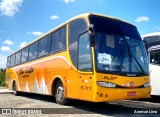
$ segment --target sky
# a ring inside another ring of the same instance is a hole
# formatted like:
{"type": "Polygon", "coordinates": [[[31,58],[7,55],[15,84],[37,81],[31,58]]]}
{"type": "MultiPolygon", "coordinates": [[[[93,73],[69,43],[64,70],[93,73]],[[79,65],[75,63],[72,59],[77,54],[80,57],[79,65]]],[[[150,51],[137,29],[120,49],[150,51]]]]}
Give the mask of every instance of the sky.
{"type": "Polygon", "coordinates": [[[133,24],[137,27],[140,34],[141,35],[148,33],[155,32],[160,32],[160,12],[159,14],[160,8],[160,0],[0,0],[0,68],[6,68],[6,63],[7,57],[15,51],[26,45],[26,44],[31,42],[41,35],[42,35],[48,31],[64,22],[73,17],[80,14],[89,12],[101,14],[118,18],[133,24]]]}

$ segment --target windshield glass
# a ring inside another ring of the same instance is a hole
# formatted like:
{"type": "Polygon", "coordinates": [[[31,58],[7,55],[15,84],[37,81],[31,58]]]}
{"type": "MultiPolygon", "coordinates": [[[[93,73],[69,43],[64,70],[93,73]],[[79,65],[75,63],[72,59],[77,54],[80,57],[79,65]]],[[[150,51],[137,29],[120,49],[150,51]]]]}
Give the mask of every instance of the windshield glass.
{"type": "Polygon", "coordinates": [[[115,20],[105,19],[107,18],[101,18],[94,17],[90,18],[91,23],[93,23],[95,27],[95,52],[96,68],[97,72],[101,72],[117,74],[121,75],[134,76],[143,75],[147,75],[148,73],[148,66],[146,54],[142,41],[138,33],[137,28],[129,24],[115,20]]]}

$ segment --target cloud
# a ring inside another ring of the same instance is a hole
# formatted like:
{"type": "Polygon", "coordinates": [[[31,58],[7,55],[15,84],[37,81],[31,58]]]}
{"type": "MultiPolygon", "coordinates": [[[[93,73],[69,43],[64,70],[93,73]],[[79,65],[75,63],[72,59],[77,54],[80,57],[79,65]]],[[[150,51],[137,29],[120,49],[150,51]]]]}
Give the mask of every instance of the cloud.
{"type": "Polygon", "coordinates": [[[62,0],[66,3],[75,2],[75,0],[62,0]]]}
{"type": "Polygon", "coordinates": [[[149,21],[149,17],[145,16],[140,16],[135,19],[136,22],[140,22],[149,21]]]}
{"type": "Polygon", "coordinates": [[[6,46],[2,46],[1,49],[1,51],[6,51],[4,52],[11,51],[10,47],[6,46]]]}
{"type": "Polygon", "coordinates": [[[58,19],[60,17],[56,15],[52,15],[50,18],[51,20],[58,19]]]}
{"type": "Polygon", "coordinates": [[[6,68],[7,57],[3,55],[0,54],[0,68],[6,68]]]}
{"type": "Polygon", "coordinates": [[[14,45],[14,44],[11,40],[7,39],[2,43],[4,43],[8,45],[14,45]]]}
{"type": "Polygon", "coordinates": [[[31,33],[30,31],[26,33],[29,34],[37,36],[40,36],[44,33],[42,32],[36,32],[32,31],[31,33]]]}
{"type": "Polygon", "coordinates": [[[17,13],[19,12],[19,8],[22,4],[23,0],[2,0],[0,4],[0,14],[3,15],[9,16],[13,16],[17,13]]]}
{"type": "Polygon", "coordinates": [[[27,42],[23,42],[20,44],[20,48],[25,47],[23,46],[27,45],[27,42]]]}

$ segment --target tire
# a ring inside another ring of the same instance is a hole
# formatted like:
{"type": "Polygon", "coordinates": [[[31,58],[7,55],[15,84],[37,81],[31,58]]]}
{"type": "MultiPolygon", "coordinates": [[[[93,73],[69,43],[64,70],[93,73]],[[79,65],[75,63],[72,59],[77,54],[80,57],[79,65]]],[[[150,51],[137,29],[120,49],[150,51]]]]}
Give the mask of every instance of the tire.
{"type": "Polygon", "coordinates": [[[64,95],[64,89],[63,85],[61,81],[58,81],[56,85],[55,92],[55,98],[57,103],[63,105],[64,105],[68,104],[69,100],[70,99],[65,98],[64,95]]]}
{"type": "Polygon", "coordinates": [[[13,84],[12,91],[13,89],[13,94],[16,96],[18,96],[18,92],[16,88],[16,82],[14,82],[13,84]]]}

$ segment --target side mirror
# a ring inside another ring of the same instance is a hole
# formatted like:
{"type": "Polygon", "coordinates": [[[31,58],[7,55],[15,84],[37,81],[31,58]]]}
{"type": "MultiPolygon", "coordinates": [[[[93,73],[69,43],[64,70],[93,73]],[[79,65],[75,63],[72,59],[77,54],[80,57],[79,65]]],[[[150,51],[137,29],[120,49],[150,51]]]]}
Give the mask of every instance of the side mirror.
{"type": "Polygon", "coordinates": [[[94,26],[92,23],[89,27],[90,35],[89,33],[90,46],[93,47],[94,47],[95,43],[94,38],[95,33],[94,26]]]}
{"type": "Polygon", "coordinates": [[[90,45],[92,47],[96,46],[95,45],[94,36],[91,32],[89,35],[90,45]]]}
{"type": "Polygon", "coordinates": [[[89,33],[90,46],[93,47],[94,47],[95,44],[94,39],[95,29],[94,31],[94,26],[95,25],[91,24],[86,31],[85,31],[78,36],[78,41],[80,37],[80,36],[87,32],[89,33]]]}
{"type": "Polygon", "coordinates": [[[90,24],[89,28],[89,32],[90,30],[93,35],[95,33],[94,26],[93,24],[90,24]]]}

